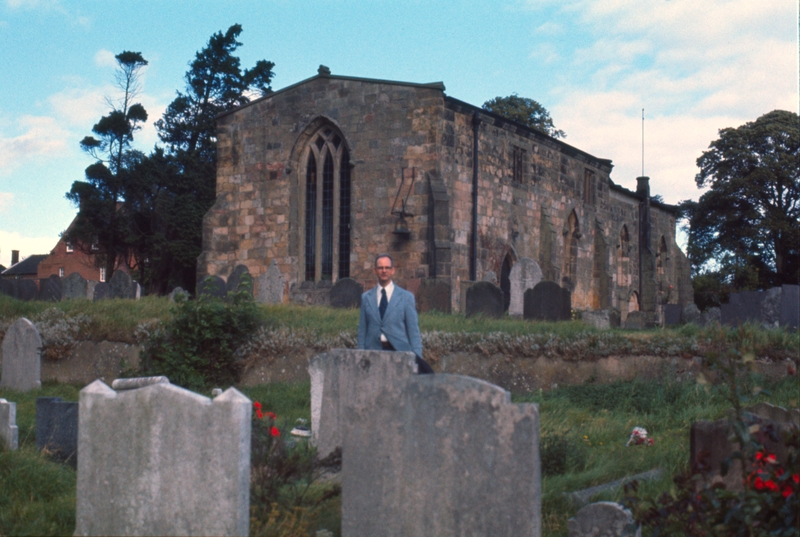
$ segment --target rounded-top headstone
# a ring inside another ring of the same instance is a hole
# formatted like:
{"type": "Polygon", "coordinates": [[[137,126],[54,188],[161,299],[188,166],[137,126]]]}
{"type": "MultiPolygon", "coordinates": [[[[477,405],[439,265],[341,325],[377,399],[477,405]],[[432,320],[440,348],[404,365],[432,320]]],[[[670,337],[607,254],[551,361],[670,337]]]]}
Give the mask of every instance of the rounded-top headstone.
{"type": "Polygon", "coordinates": [[[87,298],[87,282],[78,272],[74,272],[61,280],[62,299],[87,298]]]}
{"type": "Polygon", "coordinates": [[[236,266],[230,275],[227,280],[227,289],[228,293],[235,293],[239,291],[240,285],[244,284],[245,289],[252,295],[253,293],[253,282],[252,277],[245,278],[244,275],[249,273],[249,269],[245,266],[240,264],[236,266]]]}
{"type": "Polygon", "coordinates": [[[526,290],[523,296],[524,304],[523,317],[527,319],[552,321],[571,320],[571,295],[568,289],[564,289],[556,283],[551,281],[541,281],[531,289],[526,290]]]}
{"type": "Polygon", "coordinates": [[[112,299],[113,298],[131,299],[134,298],[133,293],[132,281],[130,275],[121,270],[116,270],[108,282],[112,299]]]}
{"type": "Polygon", "coordinates": [[[504,314],[504,295],[502,289],[493,283],[487,282],[477,282],[468,288],[466,294],[466,317],[481,315],[491,318],[501,318],[504,314]]]}
{"type": "Polygon", "coordinates": [[[104,282],[99,282],[94,286],[93,297],[94,301],[109,299],[113,298],[111,288],[108,283],[104,282]]]}
{"type": "Polygon", "coordinates": [[[198,283],[197,290],[197,295],[199,296],[204,295],[223,299],[227,297],[227,289],[226,282],[220,277],[215,275],[213,276],[208,276],[198,283]]]}
{"type": "Polygon", "coordinates": [[[258,291],[256,301],[260,303],[275,304],[279,304],[283,302],[284,288],[284,278],[275,260],[272,260],[268,270],[258,278],[258,291]]]}
{"type": "Polygon", "coordinates": [[[41,388],[40,374],[41,370],[41,353],[42,341],[37,329],[29,319],[20,318],[9,327],[3,340],[2,348],[3,352],[2,373],[0,377],[0,388],[7,388],[20,391],[26,391],[41,388]]]}
{"type": "Polygon", "coordinates": [[[625,323],[625,329],[632,330],[641,330],[647,328],[647,319],[644,313],[640,311],[632,311],[628,313],[625,323]]]}
{"type": "Polygon", "coordinates": [[[363,291],[363,286],[355,280],[349,277],[339,279],[332,287],[330,291],[330,307],[343,309],[348,308],[361,308],[361,298],[363,291]]]}

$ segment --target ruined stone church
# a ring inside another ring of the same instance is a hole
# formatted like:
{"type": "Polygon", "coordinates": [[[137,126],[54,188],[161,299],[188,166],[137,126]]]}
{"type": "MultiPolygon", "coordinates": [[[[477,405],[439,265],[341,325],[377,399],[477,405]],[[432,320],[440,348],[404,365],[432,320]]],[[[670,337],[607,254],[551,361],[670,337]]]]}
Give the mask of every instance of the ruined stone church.
{"type": "Polygon", "coordinates": [[[660,304],[693,302],[688,260],[675,243],[676,207],[652,200],[648,177],[638,177],[635,193],[611,181],[612,162],[445,94],[443,83],[422,84],[334,75],[322,65],[317,75],[256,100],[218,117],[217,201],[204,218],[203,251],[198,261],[198,276],[228,276],[237,265],[246,265],[259,287],[267,285],[266,273],[279,274],[278,298],[287,302],[322,303],[336,281],[351,277],[367,289],[376,283],[371,269],[375,254],[388,251],[395,259],[397,283],[417,294],[419,306],[454,312],[463,310],[463,290],[474,281],[494,280],[504,291],[508,305],[513,267],[523,261],[541,271],[541,277],[571,290],[574,310],[619,309],[624,319],[628,311],[638,310],[655,314],[660,304]]]}

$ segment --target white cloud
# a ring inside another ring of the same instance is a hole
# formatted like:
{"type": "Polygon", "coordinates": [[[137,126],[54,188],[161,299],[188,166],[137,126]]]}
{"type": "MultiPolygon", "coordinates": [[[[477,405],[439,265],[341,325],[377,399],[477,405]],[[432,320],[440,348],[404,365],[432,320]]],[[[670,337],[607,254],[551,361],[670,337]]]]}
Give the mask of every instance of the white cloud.
{"type": "Polygon", "coordinates": [[[12,202],[14,198],[14,194],[9,192],[0,192],[0,214],[6,211],[12,202]]]}
{"type": "Polygon", "coordinates": [[[16,121],[23,133],[12,137],[0,137],[0,174],[8,174],[24,164],[27,160],[46,158],[50,159],[65,156],[67,149],[67,141],[72,134],[57,123],[56,118],[44,116],[23,116],[16,121]]]}
{"type": "Polygon", "coordinates": [[[37,237],[31,237],[23,235],[17,232],[9,232],[0,230],[0,264],[9,267],[11,262],[11,250],[18,250],[20,253],[20,260],[36,254],[48,254],[55,246],[59,240],[59,236],[37,237]]]}
{"type": "Polygon", "coordinates": [[[95,54],[94,59],[95,64],[102,67],[116,67],[117,63],[114,53],[110,51],[105,49],[101,49],[95,54]]]}

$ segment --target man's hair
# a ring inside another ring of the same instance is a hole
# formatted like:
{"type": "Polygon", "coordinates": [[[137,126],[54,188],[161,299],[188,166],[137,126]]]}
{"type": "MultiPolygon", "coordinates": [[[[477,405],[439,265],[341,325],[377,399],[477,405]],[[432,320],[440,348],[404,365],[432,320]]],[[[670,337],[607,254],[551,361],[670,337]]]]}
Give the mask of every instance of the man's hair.
{"type": "Polygon", "coordinates": [[[378,255],[377,255],[374,262],[374,266],[377,267],[377,261],[382,258],[388,258],[391,263],[392,268],[393,266],[393,258],[387,253],[382,253],[378,255]]]}

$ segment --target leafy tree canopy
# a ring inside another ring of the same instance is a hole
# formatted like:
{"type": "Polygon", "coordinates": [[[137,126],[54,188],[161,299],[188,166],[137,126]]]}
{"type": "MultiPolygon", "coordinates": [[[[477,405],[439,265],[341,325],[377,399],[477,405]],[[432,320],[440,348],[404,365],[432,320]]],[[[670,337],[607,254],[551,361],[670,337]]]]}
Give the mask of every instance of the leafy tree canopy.
{"type": "Polygon", "coordinates": [[[681,207],[688,220],[688,254],[697,273],[719,272],[723,280],[737,288],[765,288],[786,283],[798,283],[800,279],[800,119],[796,113],[775,110],[737,128],[726,128],[719,131],[719,136],[696,161],[700,170],[695,178],[698,188],[710,188],[696,201],[682,202],[681,207]]]}
{"type": "Polygon", "coordinates": [[[555,127],[548,111],[545,107],[533,99],[521,97],[515,93],[506,97],[497,97],[485,102],[482,107],[485,110],[498,114],[518,123],[541,132],[555,138],[565,138],[567,134],[555,127]]]}

